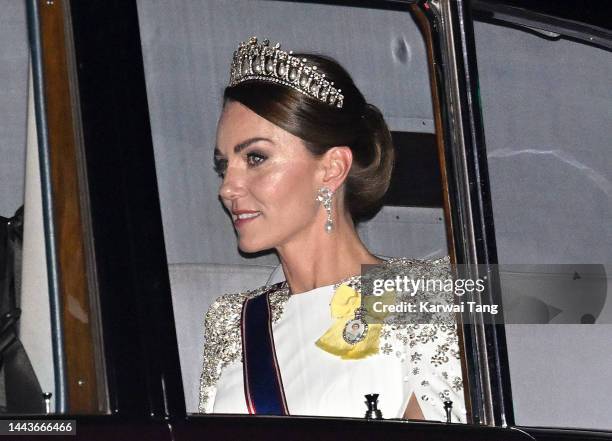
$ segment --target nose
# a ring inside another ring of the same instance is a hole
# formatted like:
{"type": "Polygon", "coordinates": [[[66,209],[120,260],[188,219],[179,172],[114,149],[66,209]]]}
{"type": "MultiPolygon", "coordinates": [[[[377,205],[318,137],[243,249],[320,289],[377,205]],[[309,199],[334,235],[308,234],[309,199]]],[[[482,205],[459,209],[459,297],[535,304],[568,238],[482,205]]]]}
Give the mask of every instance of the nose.
{"type": "Polygon", "coordinates": [[[219,195],[222,199],[229,200],[234,200],[246,194],[246,186],[244,181],[244,177],[241,172],[241,171],[234,167],[227,167],[222,183],[219,189],[219,195]]]}

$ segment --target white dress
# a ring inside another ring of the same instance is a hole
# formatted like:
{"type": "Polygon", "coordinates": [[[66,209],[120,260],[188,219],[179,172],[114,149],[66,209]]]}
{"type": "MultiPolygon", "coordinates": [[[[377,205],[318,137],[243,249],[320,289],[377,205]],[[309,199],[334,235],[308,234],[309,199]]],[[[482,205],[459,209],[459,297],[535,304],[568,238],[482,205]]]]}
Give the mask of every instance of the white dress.
{"type": "MultiPolygon", "coordinates": [[[[364,394],[379,393],[378,406],[385,418],[401,418],[411,395],[415,394],[426,419],[442,421],[446,419],[443,402],[449,398],[453,403],[453,422],[465,422],[465,413],[456,327],[433,325],[383,325],[380,334],[380,345],[378,353],[357,360],[346,360],[323,350],[314,344],[330,327],[335,320],[330,314],[330,304],[336,285],[329,285],[291,296],[281,291],[276,298],[274,293],[270,296],[273,322],[272,331],[289,413],[295,415],[353,417],[363,418],[366,410],[364,394]]],[[[239,315],[244,298],[260,294],[263,288],[252,292],[221,297],[211,306],[206,319],[207,342],[204,351],[205,360],[200,391],[200,411],[206,413],[248,413],[244,393],[239,322],[239,315]]],[[[441,272],[447,275],[448,259],[440,259],[433,261],[396,259],[386,265],[413,265],[418,272],[441,272]]]]}

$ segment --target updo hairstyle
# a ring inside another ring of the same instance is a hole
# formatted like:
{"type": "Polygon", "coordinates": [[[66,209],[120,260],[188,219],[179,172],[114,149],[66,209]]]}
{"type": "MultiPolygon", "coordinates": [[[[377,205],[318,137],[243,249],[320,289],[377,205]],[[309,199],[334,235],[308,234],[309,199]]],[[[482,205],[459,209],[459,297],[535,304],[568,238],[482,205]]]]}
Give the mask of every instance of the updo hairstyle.
{"type": "Polygon", "coordinates": [[[314,156],[319,157],[334,146],[349,146],[354,159],[345,184],[345,205],[355,223],[372,216],[382,205],[382,199],[389,186],[394,159],[394,151],[390,132],[379,109],[374,105],[367,103],[362,93],[358,90],[348,72],[331,58],[312,54],[294,54],[300,58],[306,58],[308,64],[316,66],[319,72],[324,72],[328,80],[334,82],[335,87],[340,88],[344,97],[343,108],[338,108],[322,102],[289,87],[262,81],[247,81],[225,89],[224,100],[239,102],[270,122],[303,140],[307,148],[314,156]]]}

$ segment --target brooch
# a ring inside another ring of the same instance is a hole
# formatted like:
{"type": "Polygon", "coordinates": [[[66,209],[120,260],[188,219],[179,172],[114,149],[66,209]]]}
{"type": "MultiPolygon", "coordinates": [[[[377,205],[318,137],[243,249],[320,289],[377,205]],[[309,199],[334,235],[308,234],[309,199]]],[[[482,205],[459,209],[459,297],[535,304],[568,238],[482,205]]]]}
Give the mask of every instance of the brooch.
{"type": "Polygon", "coordinates": [[[379,352],[379,343],[384,315],[374,314],[362,307],[360,293],[346,284],[338,286],[330,303],[331,314],[334,321],[330,327],[315,343],[317,347],[333,355],[338,356],[343,359],[361,359],[379,352]],[[369,320],[374,316],[376,320],[369,320]]]}
{"type": "Polygon", "coordinates": [[[357,308],[355,311],[355,317],[352,319],[346,322],[343,333],[343,340],[349,344],[353,345],[365,339],[367,335],[368,329],[368,324],[363,317],[365,310],[362,308],[357,308]]]}

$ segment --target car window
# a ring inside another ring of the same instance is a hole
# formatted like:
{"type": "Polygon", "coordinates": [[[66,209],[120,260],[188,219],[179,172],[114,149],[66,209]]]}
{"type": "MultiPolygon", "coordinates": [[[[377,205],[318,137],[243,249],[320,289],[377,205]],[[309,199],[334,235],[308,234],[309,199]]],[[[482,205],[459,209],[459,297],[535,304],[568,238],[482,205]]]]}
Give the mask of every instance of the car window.
{"type": "Polygon", "coordinates": [[[519,28],[487,22],[475,22],[475,34],[494,219],[504,308],[526,312],[506,316],[506,332],[516,424],[532,426],[565,426],[607,429],[612,427],[606,412],[598,403],[608,402],[611,391],[606,369],[611,363],[609,352],[601,349],[609,341],[612,310],[606,298],[610,279],[612,236],[610,228],[612,163],[610,152],[612,94],[609,86],[612,69],[612,55],[609,51],[555,34],[548,34],[537,28],[519,28]]]}
{"type": "MultiPolygon", "coordinates": [[[[48,305],[40,304],[46,290],[46,273],[44,269],[37,275],[41,281],[31,278],[22,279],[22,266],[34,268],[42,254],[44,263],[44,236],[38,235],[32,236],[32,204],[28,204],[28,221],[24,238],[23,208],[24,201],[32,190],[29,179],[26,183],[26,155],[28,116],[28,90],[29,82],[28,43],[24,1],[5,5],[5,12],[2,17],[2,65],[0,111],[3,116],[0,131],[0,209],[2,236],[0,248],[3,276],[0,291],[3,321],[2,332],[3,339],[9,337],[13,343],[8,347],[3,344],[0,377],[0,409],[4,412],[37,412],[44,408],[42,391],[54,392],[48,305]],[[18,358],[25,355],[32,366],[25,369],[24,375],[28,378],[22,385],[32,384],[32,392],[21,402],[15,394],[21,392],[10,385],[19,380],[19,373],[12,369],[18,358]],[[40,316],[48,320],[39,323],[40,316]],[[24,239],[28,248],[23,250],[24,239]]],[[[29,171],[37,172],[34,164],[30,161],[29,171]]]]}
{"type": "Polygon", "coordinates": [[[108,408],[98,308],[88,253],[86,226],[86,207],[81,197],[86,194],[79,179],[79,168],[82,164],[75,149],[74,120],[69,113],[71,98],[69,83],[63,23],[43,36],[41,31],[57,23],[64,12],[56,3],[48,2],[44,11],[37,11],[22,1],[4,2],[1,28],[2,62],[0,109],[3,115],[0,131],[0,193],[2,284],[0,295],[3,346],[0,356],[0,410],[6,414],[106,413],[108,408]],[[39,12],[43,15],[42,22],[33,23],[39,12]],[[28,22],[33,34],[28,34],[28,22]]]}
{"type": "MultiPolygon", "coordinates": [[[[288,50],[323,53],[332,56],[345,65],[368,99],[382,110],[401,152],[395,179],[387,204],[375,217],[359,226],[360,235],[373,252],[385,257],[398,256],[434,259],[448,255],[439,174],[419,176],[411,167],[423,170],[439,169],[434,136],[434,120],[425,43],[409,11],[375,9],[293,2],[241,1],[230,3],[204,0],[171,2],[138,1],[138,12],[160,197],[187,411],[197,413],[204,340],[203,318],[210,304],[222,294],[240,292],[283,279],[276,256],[268,252],[251,256],[238,252],[232,226],[218,199],[219,178],[213,171],[212,157],[223,89],[227,85],[232,54],[239,43],[253,35],[279,43],[288,50]],[[406,186],[417,186],[412,192],[402,191],[406,186]]],[[[444,416],[444,396],[419,394],[419,400],[432,400],[444,416]]],[[[454,375],[451,381],[458,377],[453,393],[463,394],[461,375],[454,375]]],[[[418,374],[418,354],[412,353],[413,373],[418,374]]],[[[449,373],[440,368],[439,377],[447,382],[449,373]]],[[[428,388],[428,379],[421,379],[418,386],[428,388]]],[[[357,406],[366,408],[360,396],[357,406]]]]}

